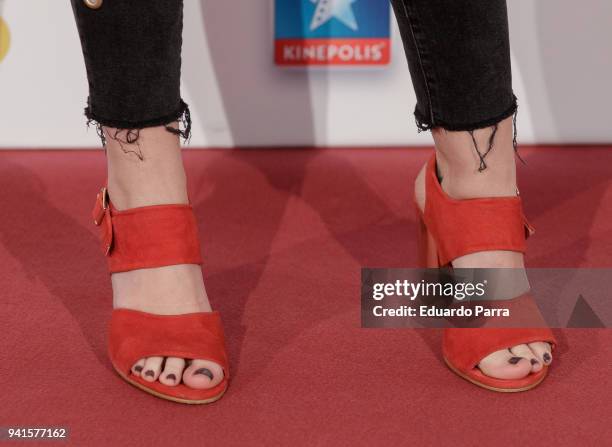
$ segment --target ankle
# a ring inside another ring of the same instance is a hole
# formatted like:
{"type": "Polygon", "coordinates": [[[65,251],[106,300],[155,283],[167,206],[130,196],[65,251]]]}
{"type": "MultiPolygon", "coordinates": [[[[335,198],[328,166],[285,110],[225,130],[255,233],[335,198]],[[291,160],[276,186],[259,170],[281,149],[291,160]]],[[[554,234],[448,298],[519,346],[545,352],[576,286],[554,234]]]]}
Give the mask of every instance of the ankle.
{"type": "Polygon", "coordinates": [[[516,166],[512,127],[512,118],[507,118],[491,128],[478,129],[472,132],[464,131],[451,132],[436,128],[432,132],[435,144],[438,173],[442,179],[441,184],[445,192],[454,198],[459,199],[512,196],[516,195],[516,166]]]}
{"type": "MultiPolygon", "coordinates": [[[[140,129],[137,140],[131,144],[116,138],[107,138],[106,150],[108,161],[108,189],[111,200],[118,209],[125,209],[151,205],[183,203],[188,203],[186,180],[178,137],[162,127],[140,129]]],[[[116,135],[111,131],[108,135],[116,135]]]]}
{"type": "Polygon", "coordinates": [[[491,169],[493,170],[466,174],[461,174],[456,175],[452,172],[443,177],[441,185],[443,190],[451,197],[455,199],[467,199],[493,197],[509,197],[517,195],[517,187],[515,174],[513,169],[509,170],[491,169]]]}
{"type": "Polygon", "coordinates": [[[182,182],[163,182],[164,187],[157,183],[145,181],[138,183],[131,181],[124,181],[116,179],[109,174],[109,178],[108,189],[110,198],[115,207],[120,210],[152,205],[175,204],[185,204],[189,202],[188,198],[186,185],[182,182]]]}

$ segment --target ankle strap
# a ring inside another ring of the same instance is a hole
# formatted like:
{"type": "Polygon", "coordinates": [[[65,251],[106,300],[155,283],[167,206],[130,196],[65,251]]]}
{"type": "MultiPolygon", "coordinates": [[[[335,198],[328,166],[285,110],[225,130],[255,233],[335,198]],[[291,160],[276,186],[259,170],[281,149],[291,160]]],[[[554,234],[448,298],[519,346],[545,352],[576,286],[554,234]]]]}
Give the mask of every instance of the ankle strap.
{"type": "Polygon", "coordinates": [[[92,213],[95,225],[100,228],[102,249],[106,256],[110,273],[180,264],[202,264],[196,219],[190,204],[157,205],[134,208],[120,211],[115,209],[110,201],[106,187],[102,188],[96,198],[96,202],[92,213]]]}
{"type": "Polygon", "coordinates": [[[442,189],[436,174],[436,161],[435,153],[428,163],[426,171],[426,199],[424,220],[438,247],[440,265],[444,266],[460,256],[481,251],[502,250],[526,252],[526,238],[536,232],[523,215],[521,196],[483,198],[459,200],[449,197],[442,189]]]}

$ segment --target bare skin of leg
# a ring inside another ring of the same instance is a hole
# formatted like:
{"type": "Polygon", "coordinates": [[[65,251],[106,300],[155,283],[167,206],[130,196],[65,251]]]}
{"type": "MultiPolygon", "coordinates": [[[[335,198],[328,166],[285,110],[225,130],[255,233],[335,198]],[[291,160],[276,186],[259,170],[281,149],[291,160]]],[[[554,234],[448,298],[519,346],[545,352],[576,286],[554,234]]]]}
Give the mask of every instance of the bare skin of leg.
{"type": "MultiPolygon", "coordinates": [[[[140,130],[137,144],[125,143],[125,131],[119,133],[118,138],[112,138],[116,130],[104,128],[108,166],[108,189],[111,200],[118,210],[151,205],[188,203],[186,180],[178,137],[161,126],[140,130]]],[[[211,311],[200,266],[184,264],[157,268],[135,270],[111,275],[115,308],[125,308],[163,315],[168,315],[211,311]]],[[[182,382],[189,387],[202,389],[215,387],[223,378],[223,371],[220,365],[206,360],[156,357],[147,357],[139,360],[132,368],[132,373],[152,382],[157,380],[168,386],[175,386],[182,382]]]]}
{"type": "MultiPolygon", "coordinates": [[[[500,122],[494,140],[494,146],[485,158],[487,168],[479,172],[480,160],[474,148],[474,143],[469,132],[453,132],[438,128],[432,130],[436,151],[438,173],[441,178],[442,189],[452,198],[459,199],[512,196],[516,195],[516,165],[512,139],[513,133],[511,117],[500,122]]],[[[485,375],[503,379],[517,379],[542,369],[543,365],[549,365],[552,360],[551,347],[546,341],[513,346],[508,350],[496,351],[483,359],[478,366],[485,375]]],[[[456,268],[524,268],[524,258],[522,253],[507,251],[486,251],[466,255],[456,259],[451,264],[456,268]]],[[[418,205],[423,211],[425,202],[425,166],[415,180],[415,192],[418,205]]],[[[492,127],[474,131],[474,136],[481,153],[487,149],[492,127]]]]}

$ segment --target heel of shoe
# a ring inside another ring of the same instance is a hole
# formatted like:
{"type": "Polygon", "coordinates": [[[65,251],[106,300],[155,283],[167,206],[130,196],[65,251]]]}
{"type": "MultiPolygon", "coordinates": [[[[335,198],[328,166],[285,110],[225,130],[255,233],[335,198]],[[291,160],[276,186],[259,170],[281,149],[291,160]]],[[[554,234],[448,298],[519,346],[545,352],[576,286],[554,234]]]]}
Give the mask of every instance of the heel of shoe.
{"type": "Polygon", "coordinates": [[[415,202],[415,206],[417,218],[417,260],[419,268],[439,268],[440,266],[439,258],[437,249],[437,245],[432,235],[427,228],[425,223],[423,214],[415,202]]]}

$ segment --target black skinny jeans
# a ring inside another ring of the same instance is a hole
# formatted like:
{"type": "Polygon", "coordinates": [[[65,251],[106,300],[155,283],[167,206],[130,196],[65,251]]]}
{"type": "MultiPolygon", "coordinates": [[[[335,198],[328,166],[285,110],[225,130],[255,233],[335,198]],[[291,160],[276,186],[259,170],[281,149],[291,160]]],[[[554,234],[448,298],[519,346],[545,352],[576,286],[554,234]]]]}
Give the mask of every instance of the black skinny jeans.
{"type": "MultiPolygon", "coordinates": [[[[417,100],[415,115],[418,128],[424,130],[439,127],[455,131],[468,131],[493,126],[495,131],[498,122],[514,114],[517,106],[512,88],[506,0],[391,0],[402,38],[417,100]]],[[[136,141],[139,128],[165,125],[180,119],[183,124],[179,130],[167,128],[188,138],[190,128],[189,109],[180,96],[180,82],[183,6],[183,0],[106,0],[99,9],[90,9],[83,0],[71,0],[83,49],[89,85],[89,98],[85,113],[90,122],[95,122],[102,137],[101,126],[128,130],[128,142],[136,141]]],[[[481,155],[481,168],[487,167],[481,155]]],[[[476,148],[479,154],[487,153],[476,148]]]]}

